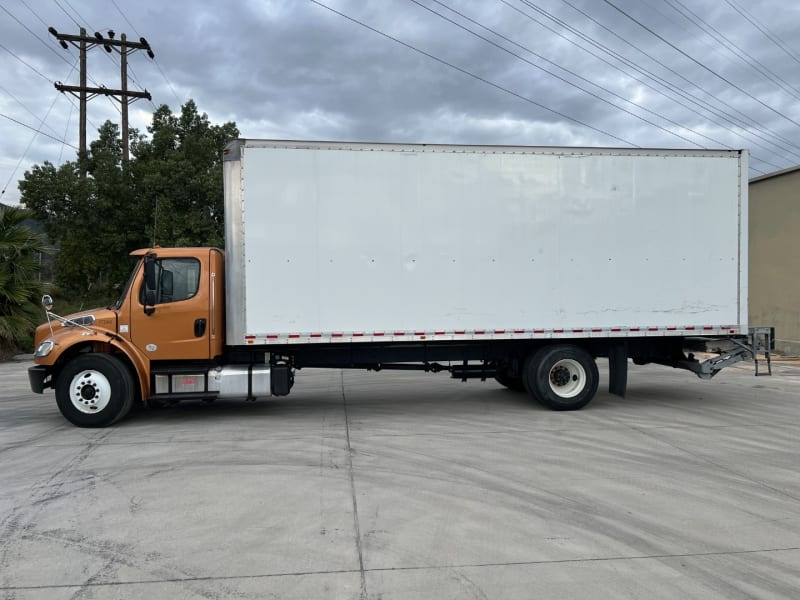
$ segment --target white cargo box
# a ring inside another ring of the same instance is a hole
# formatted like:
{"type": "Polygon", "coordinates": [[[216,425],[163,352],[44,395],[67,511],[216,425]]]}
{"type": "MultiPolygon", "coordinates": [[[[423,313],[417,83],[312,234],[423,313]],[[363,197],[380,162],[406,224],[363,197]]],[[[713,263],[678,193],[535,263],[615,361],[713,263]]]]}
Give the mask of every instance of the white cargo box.
{"type": "Polygon", "coordinates": [[[225,167],[227,326],[228,344],[323,343],[342,341],[394,341],[558,337],[722,334],[747,333],[747,152],[736,151],[503,147],[235,140],[226,148],[225,167]]]}

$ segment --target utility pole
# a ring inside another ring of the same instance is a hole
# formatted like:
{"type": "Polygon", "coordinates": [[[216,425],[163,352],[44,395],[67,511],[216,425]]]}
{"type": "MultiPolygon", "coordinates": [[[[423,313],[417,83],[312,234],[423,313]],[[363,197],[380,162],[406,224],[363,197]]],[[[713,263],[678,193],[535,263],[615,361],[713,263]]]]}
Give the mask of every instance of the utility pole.
{"type": "Polygon", "coordinates": [[[127,162],[129,159],[128,134],[128,109],[127,66],[127,56],[128,48],[126,44],[126,34],[122,33],[120,37],[122,44],[119,50],[120,56],[120,73],[121,89],[122,93],[121,98],[122,109],[121,114],[121,120],[123,147],[123,161],[127,162]]]}
{"type": "Polygon", "coordinates": [[[149,91],[129,91],[127,83],[127,55],[132,50],[145,50],[149,58],[154,59],[154,54],[147,40],[140,38],[139,42],[128,41],[126,35],[122,34],[119,40],[114,39],[115,33],[109,29],[107,38],[96,31],[92,37],[87,36],[85,28],[80,28],[80,35],[62,34],[50,26],[47,30],[56,38],[64,50],[69,48],[68,42],[80,50],[80,86],[63,85],[60,81],[54,84],[58,91],[71,93],[79,99],[80,107],[80,120],[79,147],[81,176],[85,178],[85,168],[83,158],[86,153],[86,106],[88,101],[99,95],[109,96],[121,103],[123,159],[126,163],[129,159],[128,103],[141,98],[152,100],[149,91]],[[120,55],[121,84],[120,89],[111,89],[104,87],[87,87],[86,51],[100,45],[109,53],[116,50],[120,55]]]}
{"type": "MultiPolygon", "coordinates": [[[[86,32],[85,28],[80,28],[80,32],[81,40],[79,44],[80,79],[79,104],[79,154],[80,174],[82,178],[85,177],[85,163],[84,158],[86,154],[87,136],[86,137],[87,119],[87,102],[88,102],[86,90],[87,82],[87,46],[85,38],[86,32]]],[[[62,45],[65,43],[61,41],[62,45]]]]}

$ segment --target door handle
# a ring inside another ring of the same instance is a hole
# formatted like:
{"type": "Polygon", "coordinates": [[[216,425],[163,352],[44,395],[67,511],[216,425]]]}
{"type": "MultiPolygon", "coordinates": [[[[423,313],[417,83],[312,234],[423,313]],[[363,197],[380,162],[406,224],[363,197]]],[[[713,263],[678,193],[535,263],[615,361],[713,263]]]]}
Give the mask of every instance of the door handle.
{"type": "Polygon", "coordinates": [[[206,327],[206,318],[197,318],[194,323],[194,333],[195,337],[203,337],[205,333],[206,327]]]}

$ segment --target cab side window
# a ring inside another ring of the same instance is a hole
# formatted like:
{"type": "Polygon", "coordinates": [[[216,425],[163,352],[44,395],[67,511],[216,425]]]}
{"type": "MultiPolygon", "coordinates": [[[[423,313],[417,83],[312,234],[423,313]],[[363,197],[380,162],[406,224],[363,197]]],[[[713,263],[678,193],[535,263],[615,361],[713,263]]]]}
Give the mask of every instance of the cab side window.
{"type": "Polygon", "coordinates": [[[156,290],[151,290],[144,282],[140,291],[140,301],[144,305],[147,292],[154,292],[155,304],[174,302],[190,299],[196,295],[199,287],[200,271],[200,263],[197,259],[189,258],[167,258],[156,260],[155,266],[156,276],[156,290]]]}

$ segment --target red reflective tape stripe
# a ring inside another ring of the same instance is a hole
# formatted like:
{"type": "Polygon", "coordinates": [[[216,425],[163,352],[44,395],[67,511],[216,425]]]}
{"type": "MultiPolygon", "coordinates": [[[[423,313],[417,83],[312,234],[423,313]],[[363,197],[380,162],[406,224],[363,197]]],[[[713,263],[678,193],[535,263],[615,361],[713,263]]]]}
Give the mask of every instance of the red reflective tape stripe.
{"type": "Polygon", "coordinates": [[[374,332],[373,335],[374,336],[378,337],[386,335],[383,333],[385,332],[374,332]]]}
{"type": "Polygon", "coordinates": [[[309,337],[314,338],[321,338],[322,336],[322,334],[318,333],[313,333],[309,335],[311,336],[309,337]]]}
{"type": "Polygon", "coordinates": [[[475,330],[475,335],[483,335],[485,334],[485,330],[475,330]]]}
{"type": "Polygon", "coordinates": [[[592,328],[592,331],[593,333],[602,332],[602,328],[592,328]]]}
{"type": "Polygon", "coordinates": [[[712,326],[704,326],[703,329],[704,330],[709,331],[707,330],[712,330],[715,328],[712,326]]]}
{"type": "Polygon", "coordinates": [[[464,335],[466,333],[465,330],[459,330],[454,332],[457,335],[464,335]]]}
{"type": "Polygon", "coordinates": [[[278,339],[279,337],[279,336],[274,334],[266,335],[267,339],[278,339]]]}
{"type": "Polygon", "coordinates": [[[354,337],[363,337],[364,335],[364,333],[362,332],[355,332],[351,335],[354,337]]]}
{"type": "Polygon", "coordinates": [[[256,339],[256,336],[254,335],[245,335],[245,339],[256,339]]]}
{"type": "Polygon", "coordinates": [[[526,331],[521,329],[519,330],[514,330],[513,333],[518,334],[524,334],[525,332],[526,331]]]}
{"type": "Polygon", "coordinates": [[[629,331],[637,332],[641,331],[639,327],[633,327],[629,329],[631,330],[629,331]]]}
{"type": "Polygon", "coordinates": [[[676,331],[677,328],[675,326],[671,326],[666,328],[669,331],[676,331]]]}
{"type": "Polygon", "coordinates": [[[695,327],[693,326],[687,326],[686,325],[685,330],[695,330],[695,327]]]}
{"type": "Polygon", "coordinates": [[[434,335],[445,335],[445,331],[436,331],[435,330],[434,335]]]}
{"type": "Polygon", "coordinates": [[[290,334],[289,333],[288,338],[293,339],[299,338],[301,336],[298,334],[290,334]]]}
{"type": "Polygon", "coordinates": [[[611,328],[611,331],[614,332],[621,332],[622,330],[621,328],[617,327],[615,328],[611,328]]]}
{"type": "Polygon", "coordinates": [[[394,332],[394,336],[404,336],[405,334],[405,332],[394,332]]]}
{"type": "Polygon", "coordinates": [[[419,332],[415,332],[414,335],[419,336],[424,336],[425,334],[425,332],[417,331],[419,332]]]}
{"type": "Polygon", "coordinates": [[[581,328],[573,328],[572,331],[574,333],[582,333],[584,330],[581,328]]]}
{"type": "Polygon", "coordinates": [[[535,332],[533,333],[538,334],[544,334],[544,330],[542,329],[537,329],[533,331],[535,332]]]}
{"type": "Polygon", "coordinates": [[[499,330],[494,330],[494,333],[497,334],[504,334],[505,332],[506,331],[501,329],[499,330]]]}
{"type": "Polygon", "coordinates": [[[331,337],[343,337],[343,333],[333,333],[332,332],[331,337]]]}
{"type": "Polygon", "coordinates": [[[556,333],[564,333],[564,329],[554,329],[553,332],[556,333]]]}
{"type": "Polygon", "coordinates": [[[657,331],[660,329],[657,327],[648,327],[648,331],[657,331]]]}

